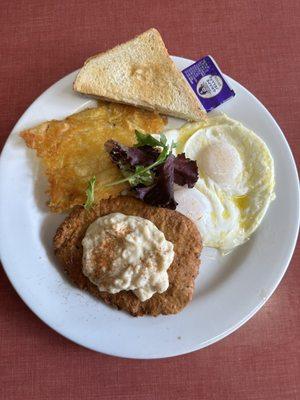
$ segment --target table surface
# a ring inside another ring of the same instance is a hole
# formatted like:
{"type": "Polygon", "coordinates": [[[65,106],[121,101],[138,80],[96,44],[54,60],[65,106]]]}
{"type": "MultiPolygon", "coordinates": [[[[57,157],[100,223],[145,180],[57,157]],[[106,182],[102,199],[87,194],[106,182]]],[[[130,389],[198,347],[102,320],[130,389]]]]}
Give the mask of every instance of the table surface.
{"type": "MultiPolygon", "coordinates": [[[[107,49],[151,27],[159,29],[171,54],[193,59],[209,54],[215,57],[223,71],[251,90],[273,114],[286,136],[297,160],[300,155],[299,137],[300,107],[299,87],[300,75],[300,34],[299,30],[300,2],[296,0],[246,1],[134,0],[70,1],[2,1],[0,17],[0,110],[0,149],[17,120],[38,95],[63,76],[80,67],[87,57],[107,49]]],[[[120,359],[99,354],[80,347],[57,334],[41,322],[25,305],[15,292],[0,267],[0,398],[8,400],[79,399],[209,399],[300,399],[300,325],[299,268],[300,254],[298,249],[282,282],[272,297],[259,313],[238,331],[212,346],[188,355],[162,360],[144,361],[120,359]]]]}

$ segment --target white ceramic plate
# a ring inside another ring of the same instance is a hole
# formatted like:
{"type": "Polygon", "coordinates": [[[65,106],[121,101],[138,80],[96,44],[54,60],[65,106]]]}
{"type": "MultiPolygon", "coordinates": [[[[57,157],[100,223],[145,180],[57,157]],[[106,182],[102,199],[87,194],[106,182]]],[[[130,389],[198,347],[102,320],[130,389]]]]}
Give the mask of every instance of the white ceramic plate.
{"type": "MultiPolygon", "coordinates": [[[[206,249],[202,256],[202,263],[192,302],[179,314],[172,316],[134,318],[124,313],[115,310],[70,285],[63,275],[53,255],[51,246],[53,234],[64,216],[50,214],[45,205],[46,197],[44,193],[46,182],[39,170],[34,152],[27,150],[18,133],[24,129],[48,119],[59,119],[92,105],[93,102],[73,93],[72,84],[75,72],[59,81],[42,94],[27,110],[16,125],[7,142],[1,156],[0,173],[0,251],[2,261],[7,274],[14,287],[25,302],[44,322],[61,334],[79,344],[100,352],[129,358],[161,358],[190,352],[212,344],[234,331],[254,315],[270,296],[282,279],[294,250],[299,222],[299,194],[297,172],[291,152],[282,132],[270,114],[254,96],[234,80],[227,78],[236,93],[236,97],[219,108],[231,117],[241,121],[264,139],[274,157],[276,176],[276,199],[272,204],[261,226],[249,241],[224,257],[206,249]]],[[[175,57],[178,68],[182,69],[190,65],[192,61],[175,57]]]]}

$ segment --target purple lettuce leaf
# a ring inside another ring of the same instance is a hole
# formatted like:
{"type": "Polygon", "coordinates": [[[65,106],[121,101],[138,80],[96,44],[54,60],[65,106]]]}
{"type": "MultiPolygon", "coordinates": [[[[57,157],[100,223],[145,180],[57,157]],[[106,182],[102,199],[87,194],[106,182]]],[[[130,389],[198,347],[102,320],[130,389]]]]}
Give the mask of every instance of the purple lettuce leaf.
{"type": "Polygon", "coordinates": [[[112,161],[114,163],[121,169],[130,167],[134,167],[137,165],[142,165],[146,167],[154,163],[159,155],[161,153],[156,149],[152,148],[151,146],[133,147],[129,147],[120,144],[116,141],[112,140],[108,140],[104,145],[106,150],[109,154],[112,161]]]}
{"type": "Polygon", "coordinates": [[[175,156],[171,154],[167,157],[165,162],[157,168],[157,178],[154,184],[150,186],[146,187],[142,186],[135,187],[133,190],[134,195],[138,198],[153,206],[158,206],[172,209],[176,209],[177,204],[174,198],[174,164],[175,156]]]}
{"type": "Polygon", "coordinates": [[[177,156],[174,161],[174,182],[179,185],[183,186],[187,184],[189,189],[190,188],[194,187],[194,186],[198,179],[198,169],[196,161],[190,160],[188,157],[187,159],[184,153],[182,153],[177,156]]]}

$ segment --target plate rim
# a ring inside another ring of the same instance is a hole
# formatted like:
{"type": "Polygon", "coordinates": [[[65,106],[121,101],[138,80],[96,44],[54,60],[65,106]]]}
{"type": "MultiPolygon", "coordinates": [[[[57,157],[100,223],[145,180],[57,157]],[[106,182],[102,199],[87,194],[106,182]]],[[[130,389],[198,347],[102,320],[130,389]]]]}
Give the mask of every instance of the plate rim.
{"type": "MultiPolygon", "coordinates": [[[[237,330],[256,314],[269,299],[281,282],[286,272],[292,258],[296,245],[299,232],[300,215],[299,211],[300,193],[298,171],[292,151],[284,134],[276,120],[264,105],[244,86],[230,77],[224,74],[225,77],[228,78],[246,90],[247,94],[251,96],[264,110],[273,121],[278,129],[285,143],[286,149],[288,151],[290,160],[293,166],[293,171],[298,180],[297,191],[297,208],[298,212],[296,230],[293,241],[290,246],[290,250],[289,254],[286,258],[285,264],[277,278],[270,287],[271,289],[267,296],[263,299],[243,318],[237,323],[216,336],[208,340],[197,346],[186,346],[187,350],[183,351],[174,352],[170,355],[141,357],[128,355],[121,355],[117,353],[100,350],[77,339],[69,332],[64,332],[64,329],[56,326],[51,321],[47,320],[46,315],[41,315],[38,308],[32,303],[26,297],[14,282],[13,276],[9,271],[9,267],[6,266],[5,254],[4,246],[0,245],[0,259],[2,263],[4,271],[14,289],[25,304],[40,320],[56,332],[75,343],[89,349],[100,353],[123,358],[140,359],[159,359],[177,356],[187,354],[199,350],[219,341],[237,330]]],[[[67,77],[79,71],[79,69],[66,75],[54,83],[39,95],[26,109],[16,123],[7,138],[0,154],[0,177],[3,169],[4,157],[8,141],[12,134],[22,122],[25,115],[32,106],[48,91],[55,85],[67,77]]],[[[177,56],[172,56],[172,60],[180,62],[182,61],[192,63],[195,61],[189,59],[177,56]]],[[[1,178],[0,180],[0,196],[1,194],[1,178]]],[[[0,197],[0,208],[1,206],[1,195],[0,197]]]]}

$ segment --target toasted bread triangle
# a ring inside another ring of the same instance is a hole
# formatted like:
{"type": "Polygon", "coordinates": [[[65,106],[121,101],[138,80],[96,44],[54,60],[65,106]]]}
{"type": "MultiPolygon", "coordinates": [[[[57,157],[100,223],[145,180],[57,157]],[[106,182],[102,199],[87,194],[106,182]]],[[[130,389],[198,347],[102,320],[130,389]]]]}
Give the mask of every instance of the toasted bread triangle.
{"type": "Polygon", "coordinates": [[[180,72],[170,57],[159,33],[156,29],[150,29],[135,38],[108,51],[89,58],[79,72],[74,83],[74,90],[84,94],[95,96],[105,100],[133,105],[155,111],[164,114],[193,121],[201,120],[205,114],[200,108],[198,100],[180,72]]]}

